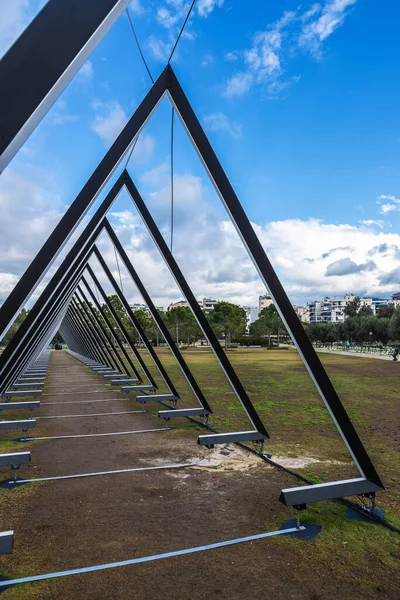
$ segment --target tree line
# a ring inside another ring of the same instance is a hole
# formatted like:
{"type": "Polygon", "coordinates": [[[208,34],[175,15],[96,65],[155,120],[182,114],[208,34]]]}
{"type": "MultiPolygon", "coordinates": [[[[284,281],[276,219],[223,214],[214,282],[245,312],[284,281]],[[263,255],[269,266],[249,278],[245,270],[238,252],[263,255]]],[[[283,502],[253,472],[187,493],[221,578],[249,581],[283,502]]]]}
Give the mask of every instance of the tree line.
{"type": "MultiPolygon", "coordinates": [[[[392,305],[380,308],[376,316],[372,312],[371,308],[366,306],[361,307],[361,299],[357,297],[345,308],[346,320],[340,323],[302,323],[311,341],[332,344],[336,342],[346,342],[358,344],[378,344],[384,346],[391,342],[397,345],[400,341],[400,307],[396,308],[392,305]]],[[[246,311],[238,305],[223,301],[215,304],[214,309],[205,314],[216,335],[223,340],[226,349],[233,342],[245,345],[253,344],[269,346],[278,345],[282,339],[288,340],[287,331],[274,305],[262,309],[257,320],[251,324],[248,334],[246,311]]],[[[175,343],[190,345],[204,339],[201,330],[188,306],[177,306],[165,311],[158,311],[175,343]]],[[[134,315],[148,339],[156,346],[164,342],[156,324],[148,311],[135,309],[134,315]]],[[[108,299],[122,324],[130,337],[135,343],[141,343],[140,337],[122,303],[117,295],[110,295],[108,299]]],[[[7,345],[29,312],[23,308],[1,342],[3,346],[7,345]]],[[[102,308],[113,330],[113,335],[124,341],[124,336],[105,303],[102,308]]],[[[101,313],[91,304],[91,309],[102,322],[101,313]]],[[[56,341],[60,341],[59,336],[56,341]]]]}

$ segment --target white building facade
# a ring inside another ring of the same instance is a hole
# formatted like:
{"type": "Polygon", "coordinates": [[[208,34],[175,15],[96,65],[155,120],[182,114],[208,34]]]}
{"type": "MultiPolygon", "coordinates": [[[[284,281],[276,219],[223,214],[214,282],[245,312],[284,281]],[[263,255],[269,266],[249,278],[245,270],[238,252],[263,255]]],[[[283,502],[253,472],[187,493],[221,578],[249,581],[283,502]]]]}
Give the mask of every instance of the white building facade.
{"type": "MultiPolygon", "coordinates": [[[[334,298],[326,297],[319,301],[315,301],[307,305],[308,311],[308,321],[303,322],[322,322],[337,323],[344,322],[347,317],[345,310],[348,304],[354,300],[356,296],[352,294],[348,294],[341,298],[334,298]]],[[[360,305],[359,310],[364,307],[369,307],[371,310],[373,315],[376,315],[379,309],[384,306],[387,306],[391,302],[387,299],[371,298],[360,298],[360,305]]]]}

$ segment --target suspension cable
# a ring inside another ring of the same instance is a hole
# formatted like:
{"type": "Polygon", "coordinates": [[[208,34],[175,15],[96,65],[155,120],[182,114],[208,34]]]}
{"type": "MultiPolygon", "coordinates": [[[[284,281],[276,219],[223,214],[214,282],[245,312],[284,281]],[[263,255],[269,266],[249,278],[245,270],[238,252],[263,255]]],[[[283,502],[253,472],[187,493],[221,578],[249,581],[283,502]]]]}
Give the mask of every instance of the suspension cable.
{"type": "Polygon", "coordinates": [[[172,106],[171,121],[171,128],[170,151],[170,169],[171,203],[171,212],[170,235],[170,250],[172,254],[173,248],[174,220],[174,117],[175,113],[174,106],[172,106]]]}
{"type": "Polygon", "coordinates": [[[132,155],[136,145],[139,138],[139,134],[134,140],[130,151],[124,167],[124,169],[125,171],[127,167],[132,155]]]}
{"type": "MultiPolygon", "coordinates": [[[[130,27],[132,33],[141,58],[148,74],[153,85],[154,83],[154,79],[149,68],[143,53],[140,46],[133,24],[129,10],[129,7],[127,7],[126,11],[130,27]]],[[[124,168],[126,169],[131,158],[133,152],[137,143],[139,136],[139,134],[133,142],[133,144],[130,151],[124,168]]]]}
{"type": "Polygon", "coordinates": [[[144,55],[142,51],[136,34],[130,14],[129,9],[129,7],[127,7],[126,11],[128,18],[131,30],[133,35],[140,55],[144,65],[151,80],[152,84],[154,84],[154,80],[152,76],[151,72],[145,59],[144,55]]]}
{"type": "Polygon", "coordinates": [[[193,0],[189,9],[186,17],[178,36],[176,41],[174,45],[168,60],[168,64],[169,64],[172,58],[180,39],[182,35],[193,8],[196,1],[197,0],[193,0]]]}

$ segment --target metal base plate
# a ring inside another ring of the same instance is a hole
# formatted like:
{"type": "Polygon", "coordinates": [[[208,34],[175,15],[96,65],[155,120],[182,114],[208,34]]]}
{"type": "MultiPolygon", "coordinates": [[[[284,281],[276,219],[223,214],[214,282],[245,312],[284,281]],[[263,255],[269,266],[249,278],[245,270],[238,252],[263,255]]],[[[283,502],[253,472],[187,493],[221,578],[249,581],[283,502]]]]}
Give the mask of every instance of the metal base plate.
{"type": "MultiPolygon", "coordinates": [[[[12,481],[14,480],[9,478],[9,479],[1,481],[0,482],[0,488],[4,489],[13,490],[17,489],[21,486],[25,484],[23,483],[18,483],[17,485],[12,481]]],[[[17,481],[24,482],[26,481],[24,480],[26,479],[17,477],[17,481]]]]}
{"type": "MultiPolygon", "coordinates": [[[[356,510],[350,507],[349,507],[346,512],[346,518],[350,520],[362,521],[363,522],[374,523],[374,521],[366,515],[364,515],[356,510]]],[[[383,518],[384,518],[384,510],[380,509],[375,509],[372,513],[378,517],[383,518]]]]}
{"type": "MultiPolygon", "coordinates": [[[[286,534],[291,537],[313,541],[317,538],[322,529],[322,526],[301,522],[301,524],[306,529],[286,534]]],[[[283,524],[279,529],[280,530],[296,527],[298,521],[294,518],[289,518],[291,519],[286,520],[283,524]]]]}

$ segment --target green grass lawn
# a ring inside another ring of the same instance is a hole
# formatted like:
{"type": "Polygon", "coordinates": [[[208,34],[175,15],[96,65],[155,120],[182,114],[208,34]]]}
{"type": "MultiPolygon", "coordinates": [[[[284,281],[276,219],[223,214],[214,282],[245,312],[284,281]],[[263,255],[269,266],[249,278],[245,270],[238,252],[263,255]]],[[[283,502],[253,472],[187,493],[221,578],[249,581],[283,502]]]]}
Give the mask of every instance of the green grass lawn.
{"type": "MultiPolygon", "coordinates": [[[[265,445],[265,451],[275,456],[311,457],[322,461],[300,472],[316,481],[320,481],[357,476],[358,472],[311,379],[296,351],[292,350],[258,350],[238,349],[227,354],[271,436],[265,445]]],[[[400,499],[399,458],[400,441],[399,432],[399,387],[400,365],[388,361],[323,354],[321,359],[341,399],[387,488],[386,492],[378,496],[379,504],[391,513],[400,526],[400,511],[398,505],[400,499]]],[[[221,432],[247,429],[249,423],[240,403],[233,392],[213,354],[209,352],[188,350],[182,352],[186,361],[213,409],[210,424],[221,432]]],[[[182,397],[179,406],[198,406],[195,399],[172,355],[166,349],[159,349],[159,355],[182,397]]],[[[142,354],[162,389],[166,390],[147,354],[142,354]]],[[[178,427],[186,428],[192,426],[185,423],[178,427]]]]}

